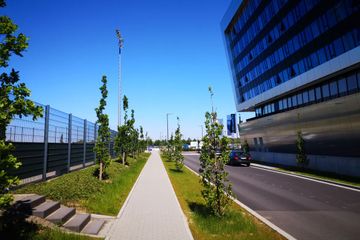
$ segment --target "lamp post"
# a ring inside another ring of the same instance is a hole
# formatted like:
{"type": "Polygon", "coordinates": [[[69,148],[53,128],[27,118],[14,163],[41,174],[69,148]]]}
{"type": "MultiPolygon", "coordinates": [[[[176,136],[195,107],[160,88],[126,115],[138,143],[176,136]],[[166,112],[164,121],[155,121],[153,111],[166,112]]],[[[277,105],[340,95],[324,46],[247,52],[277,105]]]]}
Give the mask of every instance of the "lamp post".
{"type": "Polygon", "coordinates": [[[168,116],[172,114],[173,113],[168,113],[166,114],[167,124],[167,135],[166,142],[168,142],[169,129],[168,126],[168,116]]]}
{"type": "Polygon", "coordinates": [[[203,125],[199,125],[197,126],[201,127],[201,140],[203,137],[203,125]]]}
{"type": "Polygon", "coordinates": [[[123,47],[124,40],[121,35],[120,31],[117,28],[116,30],[116,34],[118,41],[118,45],[119,49],[118,54],[118,75],[118,126],[122,125],[121,124],[121,97],[122,93],[121,84],[121,50],[123,47]]]}

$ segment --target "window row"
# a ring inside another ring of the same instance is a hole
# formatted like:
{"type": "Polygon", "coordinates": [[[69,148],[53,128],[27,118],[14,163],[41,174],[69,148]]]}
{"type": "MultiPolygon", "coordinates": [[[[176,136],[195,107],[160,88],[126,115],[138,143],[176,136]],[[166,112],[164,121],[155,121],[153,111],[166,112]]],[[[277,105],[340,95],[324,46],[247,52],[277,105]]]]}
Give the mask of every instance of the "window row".
{"type": "MultiPolygon", "coordinates": [[[[352,31],[347,33],[339,38],[334,40],[333,42],[301,59],[297,62],[289,67],[281,70],[274,75],[268,79],[257,85],[248,90],[244,90],[243,84],[240,82],[238,82],[238,91],[243,93],[240,102],[246,101],[272,88],[297,76],[347,51],[355,47],[360,45],[360,29],[356,29],[352,31]]],[[[246,82],[246,78],[244,81],[246,82]]]]}
{"type": "Polygon", "coordinates": [[[270,21],[276,14],[285,5],[286,1],[270,1],[270,3],[264,8],[262,12],[241,37],[237,37],[241,29],[237,29],[236,25],[235,25],[231,34],[231,42],[232,42],[231,46],[235,45],[236,46],[241,49],[244,49],[257,35],[270,21]],[[236,39],[236,37],[238,38],[240,39],[236,39]],[[235,39],[236,43],[234,41],[235,39]]]}
{"type": "MultiPolygon", "coordinates": [[[[252,80],[257,78],[264,73],[286,59],[293,54],[298,51],[314,39],[323,34],[342,20],[346,17],[352,14],[352,12],[349,7],[341,2],[341,5],[337,5],[330,9],[324,14],[318,18],[306,27],[303,31],[299,33],[289,40],[282,46],[275,51],[264,60],[258,64],[248,71],[245,69],[251,61],[250,58],[244,58],[236,65],[235,72],[240,76],[244,75],[242,85],[246,85],[246,84],[250,78],[252,80]],[[336,14],[337,18],[333,17],[335,11],[342,12],[342,14],[336,14]]],[[[251,59],[254,59],[255,56],[250,52],[251,59]]]]}
{"type": "MultiPolygon", "coordinates": [[[[311,1],[311,4],[306,4],[304,0],[299,2],[299,4],[289,11],[287,15],[271,30],[269,32],[263,39],[259,40],[255,47],[247,53],[247,56],[242,58],[241,66],[245,67],[247,65],[257,56],[278,39],[291,27],[296,23],[308,12],[321,0],[315,0],[311,1]]],[[[233,56],[236,57],[240,55],[244,55],[243,50],[247,47],[241,39],[235,45],[233,49],[233,56]]],[[[261,29],[255,32],[257,35],[261,29]]]]}
{"type": "Polygon", "coordinates": [[[285,111],[290,110],[294,108],[319,102],[324,101],[338,97],[348,95],[360,91],[360,70],[356,73],[352,73],[351,75],[345,76],[340,77],[334,80],[328,81],[324,83],[289,96],[286,97],[261,107],[255,109],[255,113],[256,117],[261,117],[273,113],[285,111]]]}

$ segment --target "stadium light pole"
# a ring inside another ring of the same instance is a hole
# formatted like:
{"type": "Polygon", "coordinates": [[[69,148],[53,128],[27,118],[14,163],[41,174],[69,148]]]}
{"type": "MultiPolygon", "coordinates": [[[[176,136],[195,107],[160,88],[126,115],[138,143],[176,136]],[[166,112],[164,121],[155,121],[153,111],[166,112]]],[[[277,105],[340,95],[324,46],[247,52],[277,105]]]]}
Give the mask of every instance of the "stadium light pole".
{"type": "Polygon", "coordinates": [[[118,41],[118,79],[118,126],[122,125],[121,124],[121,98],[122,94],[121,75],[121,56],[124,40],[121,35],[120,31],[117,28],[116,30],[116,34],[118,41]]]}

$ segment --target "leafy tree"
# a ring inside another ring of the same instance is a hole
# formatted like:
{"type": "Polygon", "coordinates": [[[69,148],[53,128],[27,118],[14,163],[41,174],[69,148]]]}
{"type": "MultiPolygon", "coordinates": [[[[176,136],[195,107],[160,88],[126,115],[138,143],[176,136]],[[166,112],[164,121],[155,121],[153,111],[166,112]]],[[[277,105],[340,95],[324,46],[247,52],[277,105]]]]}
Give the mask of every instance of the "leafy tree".
{"type": "Polygon", "coordinates": [[[232,188],[227,178],[228,174],[225,170],[225,166],[228,161],[229,156],[229,152],[227,148],[228,140],[225,136],[221,137],[223,126],[217,122],[217,112],[208,113],[207,111],[205,115],[206,121],[205,119],[206,134],[203,138],[203,144],[200,157],[200,171],[201,181],[204,188],[202,191],[202,195],[205,200],[207,205],[217,217],[223,216],[227,207],[231,200],[228,195],[232,196],[232,188]]]}
{"type": "MultiPolygon", "coordinates": [[[[33,121],[42,116],[42,107],[36,106],[34,102],[28,99],[30,95],[30,91],[24,83],[20,83],[19,72],[12,69],[10,72],[6,69],[9,65],[10,57],[14,54],[23,57],[22,53],[28,46],[28,40],[23,33],[16,34],[18,27],[8,16],[0,16],[0,32],[1,36],[0,49],[0,66],[3,70],[0,76],[0,156],[0,208],[4,208],[8,207],[12,200],[12,195],[8,193],[9,188],[17,185],[19,181],[18,177],[9,174],[9,171],[19,168],[21,164],[11,153],[14,149],[14,146],[10,143],[6,141],[6,129],[13,117],[18,116],[20,117],[25,116],[32,115],[33,121]]],[[[5,7],[6,5],[5,1],[0,0],[0,7],[5,7]]]]}
{"type": "MultiPolygon", "coordinates": [[[[173,157],[175,161],[175,166],[178,171],[181,171],[184,165],[184,157],[182,154],[182,146],[183,144],[181,139],[182,135],[180,131],[180,125],[178,121],[178,126],[175,132],[175,137],[173,143],[172,149],[174,149],[173,152],[173,157]]],[[[179,121],[179,118],[176,119],[179,121]]]]}
{"type": "Polygon", "coordinates": [[[99,107],[95,109],[97,117],[97,124],[99,125],[98,136],[96,140],[95,148],[97,162],[99,163],[99,179],[102,180],[104,176],[105,170],[111,162],[110,154],[108,148],[110,140],[109,118],[107,114],[104,114],[105,107],[107,103],[106,104],[106,99],[108,94],[107,85],[107,80],[106,76],[102,76],[102,82],[104,84],[100,87],[101,95],[102,96],[99,103],[99,107]]]}
{"type": "Polygon", "coordinates": [[[305,140],[303,138],[302,133],[303,132],[299,131],[297,133],[297,139],[296,144],[297,150],[296,159],[298,164],[302,165],[306,165],[308,162],[308,160],[305,149],[305,140]]]}

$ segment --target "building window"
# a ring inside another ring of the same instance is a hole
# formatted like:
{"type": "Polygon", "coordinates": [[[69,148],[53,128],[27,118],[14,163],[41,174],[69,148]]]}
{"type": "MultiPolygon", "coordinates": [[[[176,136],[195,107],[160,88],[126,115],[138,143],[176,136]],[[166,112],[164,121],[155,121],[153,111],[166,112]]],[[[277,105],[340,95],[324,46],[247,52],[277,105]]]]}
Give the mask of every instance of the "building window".
{"type": "Polygon", "coordinates": [[[278,103],[279,109],[280,111],[283,110],[283,104],[282,100],[279,100],[278,103]]]}
{"type": "Polygon", "coordinates": [[[300,93],[298,94],[297,95],[297,101],[298,105],[302,105],[303,103],[302,94],[300,93]]]}
{"type": "Polygon", "coordinates": [[[315,101],[315,91],[316,90],[312,89],[308,91],[309,95],[309,102],[311,102],[315,101]]]}
{"type": "Polygon", "coordinates": [[[287,109],[287,99],[284,99],[282,100],[283,104],[283,108],[286,109],[287,109]]]}
{"type": "Polygon", "coordinates": [[[346,94],[347,88],[346,80],[347,79],[343,78],[339,80],[338,83],[339,93],[340,95],[344,95],[345,92],[346,94]]]}
{"type": "Polygon", "coordinates": [[[353,74],[347,77],[347,83],[348,89],[351,93],[352,92],[357,90],[357,83],[355,74],[353,74]]]}
{"type": "Polygon", "coordinates": [[[292,97],[292,101],[293,107],[296,107],[298,105],[297,100],[297,96],[296,95],[292,97]]]}
{"type": "Polygon", "coordinates": [[[302,95],[303,95],[303,103],[305,104],[309,102],[309,98],[308,91],[304,91],[302,95]]]}
{"type": "Polygon", "coordinates": [[[316,96],[316,100],[319,101],[322,99],[321,88],[319,87],[318,86],[315,90],[316,96]]]}
{"type": "Polygon", "coordinates": [[[330,95],[333,97],[338,95],[337,81],[334,81],[330,83],[330,95]]]}
{"type": "Polygon", "coordinates": [[[322,95],[324,99],[328,98],[330,96],[329,85],[330,84],[326,84],[322,86],[322,95]]]}
{"type": "Polygon", "coordinates": [[[288,106],[290,109],[293,105],[292,104],[292,99],[290,96],[287,100],[288,106]]]}

